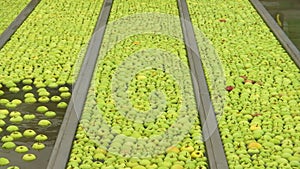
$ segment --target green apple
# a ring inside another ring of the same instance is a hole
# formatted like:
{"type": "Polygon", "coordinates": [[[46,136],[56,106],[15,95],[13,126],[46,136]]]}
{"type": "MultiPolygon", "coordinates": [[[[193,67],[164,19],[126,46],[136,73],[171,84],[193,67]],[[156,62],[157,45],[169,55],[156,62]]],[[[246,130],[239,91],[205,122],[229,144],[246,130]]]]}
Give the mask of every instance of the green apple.
{"type": "Polygon", "coordinates": [[[18,111],[13,111],[8,115],[11,117],[16,117],[21,116],[21,113],[18,111]]]}
{"type": "Polygon", "coordinates": [[[68,92],[69,90],[69,88],[67,87],[60,87],[59,90],[59,92],[68,92]]]}
{"type": "Polygon", "coordinates": [[[45,148],[45,145],[42,143],[37,142],[33,144],[32,147],[34,150],[41,150],[45,148]]]}
{"type": "Polygon", "coordinates": [[[0,127],[3,127],[6,123],[4,120],[0,119],[0,127]]]}
{"type": "Polygon", "coordinates": [[[7,158],[1,157],[0,158],[0,166],[4,166],[9,164],[10,162],[7,158]]]}
{"type": "Polygon", "coordinates": [[[17,99],[13,99],[11,102],[17,105],[19,105],[23,102],[21,100],[17,99]]]}
{"type": "Polygon", "coordinates": [[[52,96],[51,99],[52,102],[57,102],[61,101],[61,97],[59,96],[52,96]]]}
{"type": "Polygon", "coordinates": [[[37,107],[36,111],[40,113],[44,113],[49,110],[48,109],[46,106],[40,106],[38,107],[37,107]]]}
{"type": "Polygon", "coordinates": [[[0,99],[0,104],[5,105],[10,102],[8,99],[0,99]]]}
{"type": "Polygon", "coordinates": [[[51,118],[56,116],[56,112],[52,111],[47,111],[45,114],[45,116],[51,118]]]}
{"type": "Polygon", "coordinates": [[[39,94],[37,95],[42,96],[50,96],[50,93],[48,91],[44,90],[41,91],[37,93],[39,94]]]}
{"type": "Polygon", "coordinates": [[[9,133],[16,131],[20,130],[19,129],[19,127],[15,125],[9,125],[6,129],[6,131],[11,132],[9,133]]]}
{"type": "Polygon", "coordinates": [[[57,104],[57,108],[64,109],[69,105],[65,102],[61,102],[57,104]]]}
{"type": "Polygon", "coordinates": [[[60,94],[61,98],[69,98],[71,95],[71,93],[69,92],[63,92],[60,94]]]}
{"type": "Polygon", "coordinates": [[[47,85],[49,86],[47,87],[52,88],[57,88],[58,86],[58,84],[54,82],[51,83],[47,85]]]}
{"type": "Polygon", "coordinates": [[[34,154],[28,153],[30,154],[24,154],[22,158],[24,161],[32,161],[36,159],[36,156],[34,154]]]}
{"type": "Polygon", "coordinates": [[[94,154],[93,158],[96,160],[104,160],[106,158],[104,154],[102,153],[98,153],[94,154]]]}
{"type": "Polygon", "coordinates": [[[10,136],[13,137],[14,140],[21,138],[23,137],[21,136],[23,136],[21,132],[17,131],[15,131],[11,133],[10,136]]]}
{"type": "Polygon", "coordinates": [[[26,92],[32,90],[33,89],[32,86],[28,85],[26,85],[22,87],[22,90],[26,92]]]}
{"type": "Polygon", "coordinates": [[[181,146],[181,151],[193,152],[194,151],[194,147],[192,146],[186,145],[182,147],[181,146]]]}
{"type": "Polygon", "coordinates": [[[48,138],[46,135],[42,134],[38,134],[35,138],[36,141],[46,141],[48,138]]]}
{"type": "Polygon", "coordinates": [[[23,120],[24,119],[20,116],[14,116],[16,117],[11,117],[10,120],[10,122],[15,123],[21,123],[23,120]]]}
{"type": "Polygon", "coordinates": [[[35,114],[25,114],[23,117],[23,119],[27,120],[31,120],[36,118],[35,114]]]}
{"type": "Polygon", "coordinates": [[[1,139],[2,142],[10,142],[14,140],[13,137],[6,135],[7,136],[3,136],[1,139]]]}
{"type": "Polygon", "coordinates": [[[22,79],[22,83],[26,85],[29,85],[33,83],[32,79],[24,79],[23,81],[22,79]]]}
{"type": "Polygon", "coordinates": [[[16,108],[18,106],[16,104],[9,102],[5,104],[5,107],[8,108],[16,108]]]}
{"type": "Polygon", "coordinates": [[[33,137],[37,134],[36,133],[35,131],[31,129],[28,129],[24,131],[23,134],[25,137],[33,137]]]}
{"type": "Polygon", "coordinates": [[[10,142],[5,142],[2,146],[2,148],[7,149],[12,149],[17,146],[16,145],[14,142],[8,141],[10,142]]]}
{"type": "Polygon", "coordinates": [[[10,89],[9,87],[9,91],[13,93],[17,93],[21,90],[17,87],[11,87],[10,89]]]}
{"type": "Polygon", "coordinates": [[[171,169],[184,169],[183,165],[177,164],[173,164],[175,165],[172,165],[171,169]]]}
{"type": "Polygon", "coordinates": [[[29,151],[29,149],[25,146],[18,146],[15,148],[15,152],[20,153],[25,153],[29,151]]]}
{"type": "Polygon", "coordinates": [[[132,169],[147,169],[143,166],[139,165],[132,167],[132,169]]]}
{"type": "Polygon", "coordinates": [[[42,96],[38,98],[38,101],[41,103],[47,103],[51,100],[46,96],[42,96]]]}
{"type": "Polygon", "coordinates": [[[193,153],[192,151],[191,157],[194,158],[200,158],[204,156],[204,152],[200,151],[194,151],[193,153]]]}
{"type": "Polygon", "coordinates": [[[24,96],[25,98],[34,97],[34,94],[32,93],[26,93],[24,96]]]}
{"type": "Polygon", "coordinates": [[[24,101],[26,103],[36,103],[38,101],[33,97],[26,97],[24,101]]]}
{"type": "Polygon", "coordinates": [[[47,127],[51,125],[52,124],[51,121],[47,120],[40,120],[38,123],[39,126],[43,127],[47,127]]]}
{"type": "Polygon", "coordinates": [[[0,109],[0,114],[4,115],[8,115],[9,113],[10,112],[6,109],[0,109]]]}

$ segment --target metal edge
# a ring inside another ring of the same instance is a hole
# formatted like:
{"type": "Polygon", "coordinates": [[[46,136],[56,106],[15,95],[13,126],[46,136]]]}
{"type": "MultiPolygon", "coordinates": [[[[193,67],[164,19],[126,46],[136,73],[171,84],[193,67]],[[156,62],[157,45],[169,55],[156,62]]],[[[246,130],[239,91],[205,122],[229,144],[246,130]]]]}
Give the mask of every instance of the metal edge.
{"type": "Polygon", "coordinates": [[[300,52],[294,44],[280,27],[276,22],[271,15],[262,4],[259,0],[250,0],[251,3],[256,10],[264,21],[274,34],[281,44],[285,49],[291,57],[299,69],[300,69],[300,52]]]}
{"type": "Polygon", "coordinates": [[[87,95],[88,91],[93,75],[94,70],[96,65],[101,43],[103,38],[106,26],[110,12],[112,4],[112,0],[104,0],[102,6],[100,14],[91,39],[89,43],[87,51],[82,65],[77,79],[75,84],[71,98],[67,109],[58,135],[50,158],[48,164],[47,169],[62,169],[66,168],[67,163],[72,146],[74,138],[84,105],[87,95]]]}
{"type": "Polygon", "coordinates": [[[39,3],[42,0],[31,0],[27,5],[14,20],[0,36],[0,49],[9,41],[11,37],[17,30],[27,18],[39,3]]]}
{"type": "Polygon", "coordinates": [[[207,132],[203,132],[203,137],[209,139],[205,140],[206,152],[208,159],[209,167],[212,169],[228,169],[228,164],[223,146],[221,139],[215,114],[213,110],[212,102],[211,102],[206,80],[203,69],[200,54],[195,36],[194,30],[191,21],[186,0],[178,0],[178,5],[180,13],[180,16],[187,53],[192,76],[192,79],[197,107],[202,127],[207,129],[207,132]]]}

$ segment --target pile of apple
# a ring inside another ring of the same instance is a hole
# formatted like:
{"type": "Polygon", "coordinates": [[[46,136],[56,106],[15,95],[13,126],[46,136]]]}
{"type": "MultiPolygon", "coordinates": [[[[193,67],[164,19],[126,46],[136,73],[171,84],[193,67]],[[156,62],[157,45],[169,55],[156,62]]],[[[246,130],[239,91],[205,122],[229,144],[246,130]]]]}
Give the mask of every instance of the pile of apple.
{"type": "Polygon", "coordinates": [[[238,2],[234,0],[224,1],[218,1],[204,0],[200,1],[192,0],[187,0],[192,21],[194,26],[200,29],[211,42],[215,48],[225,70],[224,75],[226,78],[226,87],[222,89],[227,92],[226,101],[223,112],[219,118],[219,126],[230,169],[231,168],[300,168],[300,162],[300,75],[299,70],[290,57],[282,47],[275,37],[248,0],[242,0],[238,2]]]}
{"type": "MultiPolygon", "coordinates": [[[[35,9],[7,43],[0,51],[0,136],[1,140],[0,145],[2,148],[3,152],[19,152],[22,156],[23,160],[28,161],[34,160],[38,157],[32,152],[41,150],[45,148],[44,141],[48,139],[46,134],[41,133],[53,126],[50,118],[55,118],[57,112],[50,107],[63,111],[66,109],[68,100],[72,94],[69,87],[76,79],[76,74],[74,67],[79,56],[82,55],[90,38],[102,5],[102,1],[96,1],[89,0],[84,2],[79,0],[70,1],[64,0],[55,0],[53,1],[41,1],[35,9]],[[28,139],[33,143],[29,147],[21,144],[23,142],[29,144],[28,139]],[[28,128],[28,124],[36,126],[33,128],[28,128]],[[32,110],[28,111],[28,105],[32,110]]],[[[18,1],[9,2],[3,1],[0,8],[5,7],[0,13],[6,16],[1,18],[1,24],[0,29],[2,29],[2,23],[6,23],[6,19],[10,19],[15,12],[24,5],[17,5],[8,11],[9,4],[18,3],[18,1]],[[4,13],[9,11],[9,15],[4,13]]],[[[6,154],[1,152],[0,159],[0,166],[15,165],[9,164],[10,160],[6,158],[6,154]]],[[[22,1],[22,4],[28,3],[30,1],[22,1]]]]}
{"type": "Polygon", "coordinates": [[[55,86],[68,84],[72,84],[76,78],[73,70],[79,56],[80,55],[85,55],[80,52],[84,51],[93,31],[102,3],[102,1],[95,2],[90,0],[86,2],[78,1],[60,1],[56,0],[49,2],[41,1],[35,9],[22,25],[15,33],[10,40],[0,51],[1,62],[0,60],[1,83],[5,84],[13,82],[17,83],[25,79],[31,79],[36,86],[36,87],[55,86]]]}
{"type": "MultiPolygon", "coordinates": [[[[207,161],[204,143],[203,144],[200,124],[194,96],[193,89],[184,44],[181,39],[176,39],[166,35],[148,33],[130,36],[114,44],[113,48],[106,53],[100,51],[100,56],[81,119],[75,137],[67,168],[96,168],[111,169],[115,168],[151,169],[181,169],[208,168],[207,161]],[[178,58],[182,64],[177,63],[171,59],[162,60],[167,52],[173,57],[178,58]],[[160,56],[154,54],[158,51],[163,51],[160,56]],[[158,67],[154,64],[163,65],[158,67]],[[172,66],[174,72],[170,71],[172,66]]],[[[117,0],[113,2],[109,23],[121,17],[140,12],[162,12],[178,16],[177,2],[173,0],[159,1],[135,0],[131,1],[117,0]]],[[[108,46],[105,42],[113,43],[115,39],[109,34],[105,34],[101,49],[108,46]]],[[[178,21],[178,27],[173,29],[182,30],[178,21]]],[[[105,31],[113,33],[114,29],[105,31]]]]}
{"type": "Polygon", "coordinates": [[[0,36],[2,33],[10,24],[19,14],[25,7],[30,1],[31,0],[18,0],[14,1],[4,0],[0,2],[0,36]]]}

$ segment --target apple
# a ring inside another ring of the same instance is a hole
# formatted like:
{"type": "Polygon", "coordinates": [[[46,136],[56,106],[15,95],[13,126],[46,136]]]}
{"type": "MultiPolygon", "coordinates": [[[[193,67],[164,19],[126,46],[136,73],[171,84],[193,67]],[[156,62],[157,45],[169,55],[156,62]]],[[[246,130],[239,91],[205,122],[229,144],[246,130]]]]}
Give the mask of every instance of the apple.
{"type": "Polygon", "coordinates": [[[59,96],[52,96],[51,99],[52,102],[57,102],[61,101],[61,97],[59,96]]]}
{"type": "Polygon", "coordinates": [[[7,116],[9,113],[10,112],[6,109],[0,109],[0,114],[3,115],[7,116]]]}
{"type": "Polygon", "coordinates": [[[39,96],[50,96],[50,93],[46,90],[40,90],[38,93],[39,96]]]}
{"type": "Polygon", "coordinates": [[[25,98],[34,97],[34,94],[32,93],[26,93],[24,96],[25,98]]]}
{"type": "Polygon", "coordinates": [[[49,110],[48,109],[46,106],[40,106],[38,107],[37,107],[36,111],[40,113],[44,113],[49,110]]]}
{"type": "Polygon", "coordinates": [[[9,91],[13,93],[17,93],[21,90],[17,87],[11,87],[10,86],[9,91]]]}
{"type": "Polygon", "coordinates": [[[48,138],[46,135],[42,134],[38,134],[35,138],[36,141],[46,141],[48,138]]]}
{"type": "Polygon", "coordinates": [[[21,123],[23,120],[24,119],[20,116],[14,116],[16,117],[11,117],[10,120],[10,122],[15,123],[21,123]]]}
{"type": "Polygon", "coordinates": [[[3,127],[6,123],[4,120],[0,119],[0,127],[3,127]]]}
{"type": "Polygon", "coordinates": [[[36,118],[37,117],[33,114],[25,114],[23,117],[23,119],[27,120],[31,120],[36,118]]]}
{"type": "Polygon", "coordinates": [[[61,102],[57,104],[57,108],[64,109],[69,105],[65,102],[61,102]]]}
{"type": "Polygon", "coordinates": [[[1,138],[2,143],[3,142],[10,142],[14,140],[13,137],[12,137],[8,135],[4,136],[1,138]]]}
{"type": "Polygon", "coordinates": [[[5,104],[5,107],[8,108],[16,108],[18,106],[16,104],[9,102],[5,104]]]}
{"type": "Polygon", "coordinates": [[[28,85],[26,85],[22,87],[22,90],[26,92],[31,91],[33,89],[32,86],[28,85]]]}
{"type": "Polygon", "coordinates": [[[16,145],[14,142],[9,141],[4,143],[3,142],[2,148],[5,149],[12,149],[17,146],[16,145]]]}
{"type": "Polygon", "coordinates": [[[15,131],[11,133],[10,136],[13,137],[14,140],[21,138],[23,137],[21,136],[23,136],[21,132],[17,131],[15,131]]]}
{"type": "Polygon", "coordinates": [[[0,104],[4,105],[10,102],[8,99],[0,99],[0,104]]]}
{"type": "Polygon", "coordinates": [[[20,153],[25,153],[29,151],[29,149],[25,146],[18,146],[15,148],[15,152],[20,153]]]}
{"type": "Polygon", "coordinates": [[[50,99],[46,96],[42,96],[38,98],[38,101],[42,103],[46,103],[50,101],[50,99]]]}
{"type": "Polygon", "coordinates": [[[45,148],[45,145],[42,143],[36,142],[38,143],[34,143],[32,146],[33,149],[36,150],[41,150],[45,148]]]}
{"type": "Polygon", "coordinates": [[[71,95],[71,93],[69,92],[63,92],[60,94],[61,98],[69,98],[71,95]]]}
{"type": "Polygon", "coordinates": [[[32,161],[36,159],[36,156],[34,154],[28,153],[30,154],[24,154],[22,158],[24,161],[32,161]]]}
{"type": "Polygon", "coordinates": [[[18,131],[19,129],[19,127],[15,125],[9,125],[6,129],[6,131],[11,132],[18,131]]]}
{"type": "Polygon", "coordinates": [[[23,133],[24,137],[33,137],[37,134],[36,133],[34,130],[30,129],[26,129],[23,133]]]}
{"type": "Polygon", "coordinates": [[[22,79],[22,83],[26,85],[29,85],[33,83],[32,79],[24,79],[23,81],[22,79]]]}
{"type": "Polygon", "coordinates": [[[234,88],[234,86],[228,86],[224,89],[227,89],[225,90],[229,92],[232,91],[234,88]]]}
{"type": "Polygon", "coordinates": [[[38,123],[39,126],[43,127],[47,127],[51,125],[52,123],[48,120],[40,120],[38,123]]]}
{"type": "Polygon", "coordinates": [[[8,115],[11,117],[16,117],[21,115],[22,114],[18,111],[13,111],[8,115]]]}
{"type": "Polygon", "coordinates": [[[56,116],[56,113],[53,111],[47,111],[45,114],[45,116],[51,118],[56,116]]]}
{"type": "Polygon", "coordinates": [[[59,92],[68,92],[69,90],[69,88],[67,87],[60,87],[59,90],[59,92]]]}
{"type": "Polygon", "coordinates": [[[194,151],[193,153],[192,151],[191,157],[194,158],[200,158],[204,156],[204,155],[202,151],[194,151]]]}
{"type": "Polygon", "coordinates": [[[38,101],[33,97],[26,97],[24,101],[26,103],[36,103],[38,101]]]}
{"type": "Polygon", "coordinates": [[[1,157],[0,158],[0,166],[5,166],[9,164],[10,162],[7,158],[1,157]]]}

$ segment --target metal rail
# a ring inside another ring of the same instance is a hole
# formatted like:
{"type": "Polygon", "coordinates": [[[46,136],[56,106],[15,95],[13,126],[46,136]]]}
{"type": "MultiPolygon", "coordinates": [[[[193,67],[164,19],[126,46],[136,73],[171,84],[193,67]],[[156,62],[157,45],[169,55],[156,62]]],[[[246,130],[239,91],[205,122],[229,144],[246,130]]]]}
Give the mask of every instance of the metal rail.
{"type": "Polygon", "coordinates": [[[28,4],[14,20],[0,36],[0,49],[9,41],[11,37],[17,30],[27,18],[39,3],[42,0],[31,0],[28,4]]]}
{"type": "Polygon", "coordinates": [[[94,33],[89,43],[87,51],[76,82],[74,88],[67,110],[54,146],[47,168],[48,169],[65,169],[67,164],[72,146],[73,141],[81,115],[87,95],[90,84],[97,61],[98,56],[100,48],[103,38],[106,26],[111,8],[113,0],[104,0],[100,14],[95,28],[94,33]]]}
{"type": "Polygon", "coordinates": [[[191,71],[192,79],[197,106],[198,111],[202,127],[202,134],[204,138],[209,138],[206,140],[204,140],[206,148],[206,152],[208,160],[209,167],[212,169],[227,169],[228,165],[226,157],[220,135],[216,118],[210,98],[205,76],[199,51],[193,27],[190,17],[187,5],[186,0],[178,0],[178,5],[180,13],[181,23],[185,42],[189,63],[191,71]]]}

